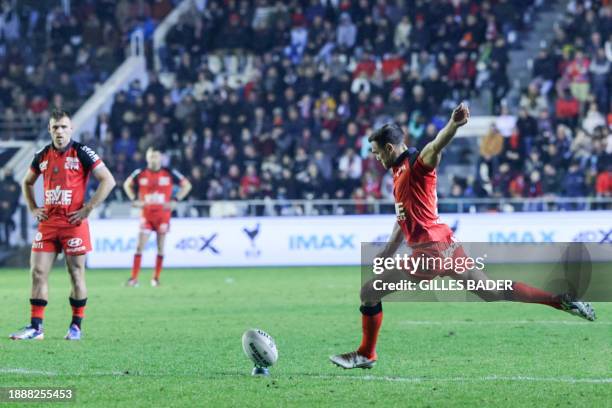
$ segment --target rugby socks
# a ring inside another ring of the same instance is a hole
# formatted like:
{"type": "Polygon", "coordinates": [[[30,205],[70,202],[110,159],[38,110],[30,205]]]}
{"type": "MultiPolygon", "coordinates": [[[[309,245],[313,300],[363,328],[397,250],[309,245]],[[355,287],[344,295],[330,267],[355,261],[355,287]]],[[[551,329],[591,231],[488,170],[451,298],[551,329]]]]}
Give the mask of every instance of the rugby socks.
{"type": "Polygon", "coordinates": [[[378,334],[383,320],[382,304],[380,302],[373,306],[361,306],[360,311],[362,314],[362,339],[361,344],[357,351],[361,355],[365,356],[369,359],[377,359],[376,350],[376,346],[378,334]]]}
{"type": "Polygon", "coordinates": [[[559,297],[553,294],[531,286],[521,282],[513,282],[512,287],[514,289],[505,291],[506,300],[527,303],[536,303],[550,306],[561,310],[561,304],[559,300],[559,297]]]}
{"type": "Polygon", "coordinates": [[[42,299],[30,299],[31,309],[31,326],[37,330],[41,328],[44,317],[45,308],[47,304],[47,301],[42,299]]]}
{"type": "Polygon", "coordinates": [[[142,254],[136,254],[134,255],[131,275],[131,279],[137,281],[141,266],[142,254]]]}
{"type": "Polygon", "coordinates": [[[163,262],[164,256],[162,255],[157,255],[156,259],[155,268],[153,279],[158,280],[159,280],[162,269],[163,262]]]}
{"type": "Polygon", "coordinates": [[[70,296],[69,300],[73,311],[71,325],[77,325],[80,330],[83,317],[84,319],[84,314],[87,298],[78,300],[71,297],[70,296]]]}

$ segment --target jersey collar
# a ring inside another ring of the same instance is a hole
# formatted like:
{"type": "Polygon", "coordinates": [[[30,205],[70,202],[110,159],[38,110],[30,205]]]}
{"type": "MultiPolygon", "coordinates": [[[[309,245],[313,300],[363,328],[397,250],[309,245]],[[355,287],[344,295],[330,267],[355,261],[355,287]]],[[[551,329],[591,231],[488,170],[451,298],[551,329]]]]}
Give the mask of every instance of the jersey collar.
{"type": "Polygon", "coordinates": [[[410,152],[410,149],[407,149],[399,155],[392,165],[392,167],[394,170],[401,166],[405,159],[409,156],[410,152]]]}
{"type": "Polygon", "coordinates": [[[56,151],[56,152],[63,153],[67,152],[72,146],[74,142],[72,139],[67,146],[62,150],[60,150],[57,148],[55,146],[52,140],[51,145],[52,149],[56,151]]]}

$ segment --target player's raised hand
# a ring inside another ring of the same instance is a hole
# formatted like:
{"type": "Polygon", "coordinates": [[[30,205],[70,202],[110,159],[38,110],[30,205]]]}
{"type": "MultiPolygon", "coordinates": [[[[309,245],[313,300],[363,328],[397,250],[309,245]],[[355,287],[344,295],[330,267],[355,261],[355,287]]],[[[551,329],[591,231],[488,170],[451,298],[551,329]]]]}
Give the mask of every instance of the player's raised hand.
{"type": "Polygon", "coordinates": [[[46,209],[44,208],[37,207],[31,211],[33,216],[40,222],[40,221],[44,221],[48,219],[48,216],[46,212],[46,209]]]}
{"type": "Polygon", "coordinates": [[[460,105],[455,108],[453,112],[451,117],[454,124],[459,127],[465,125],[468,121],[470,114],[467,104],[462,102],[460,105]]]}
{"type": "Polygon", "coordinates": [[[86,205],[80,209],[76,211],[68,213],[69,218],[69,222],[72,224],[76,224],[76,225],[80,224],[82,220],[86,219],[89,215],[91,213],[92,209],[90,206],[86,205]]]}

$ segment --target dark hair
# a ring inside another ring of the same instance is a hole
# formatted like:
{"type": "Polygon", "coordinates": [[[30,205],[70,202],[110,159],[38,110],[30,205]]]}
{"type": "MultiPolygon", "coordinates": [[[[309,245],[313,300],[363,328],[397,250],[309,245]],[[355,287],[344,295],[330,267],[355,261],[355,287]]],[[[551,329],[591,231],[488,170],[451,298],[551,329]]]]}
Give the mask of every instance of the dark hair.
{"type": "Polygon", "coordinates": [[[150,150],[162,153],[164,153],[164,151],[163,147],[159,144],[152,144],[148,146],[147,150],[150,150]]]}
{"type": "Polygon", "coordinates": [[[404,133],[400,126],[396,123],[389,123],[384,125],[380,128],[375,131],[368,137],[368,141],[371,142],[375,141],[378,145],[383,146],[389,143],[393,145],[397,145],[403,143],[404,139],[404,133]]]}
{"type": "Polygon", "coordinates": [[[59,120],[64,117],[66,117],[69,119],[71,119],[71,117],[69,113],[65,111],[57,109],[55,109],[51,112],[50,116],[50,120],[55,120],[55,121],[59,120]]]}

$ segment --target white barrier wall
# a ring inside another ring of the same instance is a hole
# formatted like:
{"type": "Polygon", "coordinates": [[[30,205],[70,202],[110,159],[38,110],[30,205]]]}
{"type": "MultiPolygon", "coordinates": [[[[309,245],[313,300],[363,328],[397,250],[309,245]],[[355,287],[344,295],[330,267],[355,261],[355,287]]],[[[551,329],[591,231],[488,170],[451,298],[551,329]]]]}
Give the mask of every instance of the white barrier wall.
{"type": "MultiPolygon", "coordinates": [[[[309,217],[277,217],[214,219],[173,219],[167,241],[164,265],[170,267],[246,266],[299,265],[358,265],[360,261],[360,242],[386,241],[391,231],[395,220],[393,215],[372,216],[309,217]]],[[[459,240],[466,242],[597,242],[612,243],[612,211],[588,212],[491,214],[444,214],[441,219],[453,228],[459,240]]],[[[90,220],[93,250],[88,259],[88,266],[93,267],[130,268],[137,240],[139,219],[114,219],[110,220],[90,220]]],[[[143,266],[149,267],[153,265],[156,249],[155,241],[152,235],[143,256],[143,266]]]]}

